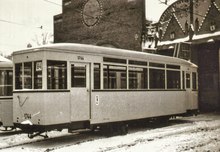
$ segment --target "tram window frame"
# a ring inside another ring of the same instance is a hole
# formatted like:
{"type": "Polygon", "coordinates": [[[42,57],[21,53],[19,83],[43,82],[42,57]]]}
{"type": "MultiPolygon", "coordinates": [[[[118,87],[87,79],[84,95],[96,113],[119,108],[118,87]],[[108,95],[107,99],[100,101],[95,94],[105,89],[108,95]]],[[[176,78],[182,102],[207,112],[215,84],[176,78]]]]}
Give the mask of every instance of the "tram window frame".
{"type": "Polygon", "coordinates": [[[125,59],[114,58],[108,57],[103,57],[103,62],[109,62],[113,63],[126,64],[127,62],[127,60],[125,59]]]}
{"type": "Polygon", "coordinates": [[[186,72],[182,71],[182,89],[186,89],[185,86],[185,73],[186,72]]]}
{"type": "Polygon", "coordinates": [[[22,89],[23,87],[22,83],[23,81],[22,82],[23,76],[23,64],[22,63],[18,63],[16,64],[15,65],[15,89],[22,89]]]}
{"type": "Polygon", "coordinates": [[[167,79],[166,83],[167,81],[167,89],[181,89],[181,72],[179,71],[169,70],[165,71],[167,72],[167,76],[166,81],[167,79]]]}
{"type": "Polygon", "coordinates": [[[86,65],[80,65],[80,66],[72,64],[71,67],[71,87],[74,88],[86,88],[86,81],[87,77],[86,73],[87,75],[86,70],[86,65]]]}
{"type": "Polygon", "coordinates": [[[103,84],[104,89],[127,89],[127,66],[115,65],[103,64],[103,80],[104,86],[103,84]]]}
{"type": "Polygon", "coordinates": [[[128,73],[129,77],[128,82],[129,80],[129,89],[147,89],[148,87],[148,69],[145,67],[137,67],[129,66],[128,73]]]}
{"type": "Polygon", "coordinates": [[[12,96],[13,84],[12,86],[13,82],[13,71],[11,70],[7,70],[8,69],[4,70],[0,70],[1,77],[0,82],[0,96],[12,96]]]}
{"type": "Polygon", "coordinates": [[[32,62],[24,62],[24,71],[23,75],[24,79],[24,84],[23,88],[26,89],[32,89],[32,83],[33,85],[32,78],[33,78],[32,73],[32,62]]]}
{"type": "Polygon", "coordinates": [[[165,78],[166,80],[165,75],[165,71],[166,73],[165,69],[160,68],[162,69],[149,68],[149,89],[163,89],[164,91],[165,87],[165,78]],[[160,79],[159,82],[160,80],[159,84],[158,81],[154,79],[158,78],[160,79]],[[158,73],[160,77],[157,77],[157,75],[158,73]],[[152,75],[153,74],[155,75],[152,75]]]}
{"type": "Polygon", "coordinates": [[[191,74],[190,73],[186,73],[186,78],[185,76],[186,82],[186,88],[189,89],[191,88],[191,74]]]}
{"type": "Polygon", "coordinates": [[[101,87],[101,67],[100,63],[94,63],[93,71],[94,75],[93,73],[94,79],[93,77],[94,83],[94,89],[100,89],[101,87]]]}
{"type": "Polygon", "coordinates": [[[67,89],[67,61],[48,60],[47,61],[47,89],[67,89]]]}
{"type": "Polygon", "coordinates": [[[42,65],[42,61],[35,61],[34,64],[34,89],[42,89],[43,85],[42,78],[42,69],[43,71],[42,65]]]}
{"type": "Polygon", "coordinates": [[[196,72],[192,72],[192,88],[193,90],[197,90],[198,89],[197,86],[197,73],[196,72]]]}

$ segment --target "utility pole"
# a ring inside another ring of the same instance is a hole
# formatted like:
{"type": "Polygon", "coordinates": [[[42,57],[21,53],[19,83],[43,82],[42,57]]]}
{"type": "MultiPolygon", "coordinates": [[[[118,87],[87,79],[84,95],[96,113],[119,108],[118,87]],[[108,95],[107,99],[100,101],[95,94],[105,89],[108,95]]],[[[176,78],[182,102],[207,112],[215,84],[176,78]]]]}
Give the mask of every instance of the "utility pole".
{"type": "Polygon", "coordinates": [[[193,13],[194,11],[193,0],[190,0],[189,10],[190,12],[190,26],[189,30],[190,28],[189,33],[189,41],[192,41],[193,36],[194,32],[194,22],[193,13]]]}

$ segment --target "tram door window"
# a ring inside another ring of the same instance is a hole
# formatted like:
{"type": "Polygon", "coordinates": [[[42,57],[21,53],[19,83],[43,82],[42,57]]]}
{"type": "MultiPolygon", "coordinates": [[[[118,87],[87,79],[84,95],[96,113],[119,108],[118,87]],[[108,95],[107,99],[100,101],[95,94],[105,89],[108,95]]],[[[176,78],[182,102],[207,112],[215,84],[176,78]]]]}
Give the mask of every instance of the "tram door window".
{"type": "Polygon", "coordinates": [[[105,65],[104,66],[104,89],[126,89],[127,87],[126,68],[127,67],[121,66],[105,65]]]}
{"type": "Polygon", "coordinates": [[[100,89],[100,64],[96,63],[94,65],[94,89],[100,89]]]}
{"type": "Polygon", "coordinates": [[[86,86],[86,65],[71,65],[72,80],[71,83],[72,81],[71,86],[74,87],[78,87],[85,88],[86,86]]]}
{"type": "Polygon", "coordinates": [[[47,85],[48,89],[67,89],[67,63],[64,61],[47,61],[47,85]]]}
{"type": "Polygon", "coordinates": [[[12,94],[12,77],[13,73],[12,75],[12,70],[0,70],[0,96],[11,96],[12,94]]]}
{"type": "Polygon", "coordinates": [[[186,73],[186,88],[189,89],[190,87],[190,82],[191,84],[190,78],[190,74],[188,73],[186,73]]]}

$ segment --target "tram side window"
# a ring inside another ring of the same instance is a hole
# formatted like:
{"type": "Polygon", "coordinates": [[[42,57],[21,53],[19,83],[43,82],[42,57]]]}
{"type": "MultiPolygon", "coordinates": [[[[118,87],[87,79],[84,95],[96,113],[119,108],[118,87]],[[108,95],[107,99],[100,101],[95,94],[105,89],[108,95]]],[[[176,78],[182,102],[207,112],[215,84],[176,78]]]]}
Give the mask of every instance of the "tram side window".
{"type": "Polygon", "coordinates": [[[48,75],[47,82],[47,88],[50,89],[67,89],[67,63],[64,61],[47,61],[47,77],[48,75]]]}
{"type": "Polygon", "coordinates": [[[186,73],[186,88],[190,88],[190,82],[191,84],[190,78],[190,74],[188,73],[186,73]]]}
{"type": "Polygon", "coordinates": [[[86,87],[86,65],[71,65],[71,73],[72,77],[71,80],[72,78],[72,82],[71,86],[74,87],[86,87]]]}
{"type": "Polygon", "coordinates": [[[105,65],[104,66],[104,89],[125,89],[127,88],[126,73],[126,67],[122,66],[105,65]]]}
{"type": "Polygon", "coordinates": [[[147,70],[146,68],[130,67],[129,68],[129,89],[146,89],[148,85],[147,83],[147,79],[148,75],[147,74],[147,70]]]}
{"type": "Polygon", "coordinates": [[[94,89],[100,89],[100,64],[96,63],[94,65],[94,89]]]}
{"type": "Polygon", "coordinates": [[[20,64],[15,64],[15,89],[22,89],[22,63],[18,63],[20,64]]]}
{"type": "Polygon", "coordinates": [[[42,89],[42,61],[37,61],[35,62],[34,63],[34,89],[42,89]]]}
{"type": "Polygon", "coordinates": [[[165,70],[159,69],[150,69],[149,72],[150,85],[150,89],[165,89],[165,70]]]}
{"type": "Polygon", "coordinates": [[[24,64],[24,88],[27,89],[32,89],[32,63],[31,62],[27,62],[25,63],[24,64]]]}
{"type": "Polygon", "coordinates": [[[192,75],[192,88],[193,90],[197,90],[197,76],[195,72],[193,72],[192,75]]]}
{"type": "Polygon", "coordinates": [[[175,71],[167,70],[167,88],[170,89],[180,89],[180,71],[175,71]]]}
{"type": "Polygon", "coordinates": [[[11,96],[12,94],[12,77],[13,76],[12,72],[13,74],[12,70],[0,70],[0,96],[11,96]]]}

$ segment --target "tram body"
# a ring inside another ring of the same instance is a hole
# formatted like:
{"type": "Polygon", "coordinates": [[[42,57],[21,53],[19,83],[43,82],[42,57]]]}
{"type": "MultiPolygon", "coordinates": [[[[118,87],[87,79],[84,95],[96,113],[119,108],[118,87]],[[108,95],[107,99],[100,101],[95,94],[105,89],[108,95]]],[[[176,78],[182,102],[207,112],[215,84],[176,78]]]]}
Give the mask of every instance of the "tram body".
{"type": "Polygon", "coordinates": [[[57,130],[66,128],[70,130],[88,128],[95,126],[120,122],[127,122],[133,120],[168,116],[168,117],[188,114],[186,113],[192,111],[196,112],[198,108],[197,73],[197,66],[184,60],[175,58],[133,51],[118,49],[79,44],[54,44],[36,48],[13,52],[14,71],[13,114],[13,121],[16,127],[20,128],[30,133],[49,131],[57,128],[57,130]]]}
{"type": "Polygon", "coordinates": [[[13,112],[12,95],[12,88],[13,90],[12,84],[13,80],[12,76],[13,76],[12,68],[13,64],[12,61],[2,57],[0,57],[0,122],[1,126],[5,127],[5,128],[9,127],[13,127],[13,117],[12,110],[13,112]]]}

